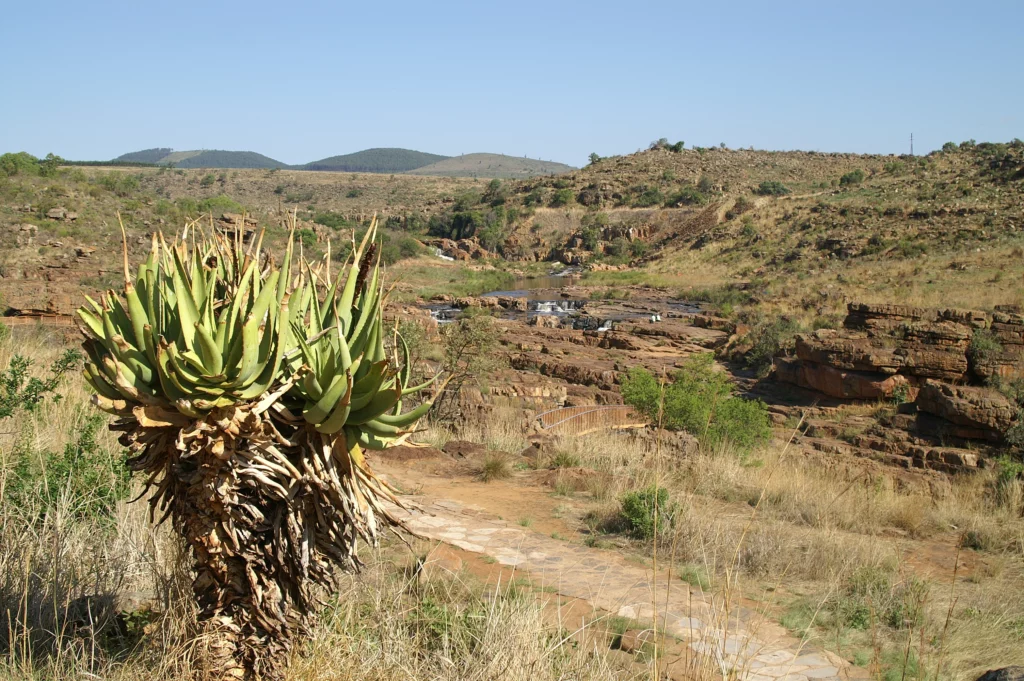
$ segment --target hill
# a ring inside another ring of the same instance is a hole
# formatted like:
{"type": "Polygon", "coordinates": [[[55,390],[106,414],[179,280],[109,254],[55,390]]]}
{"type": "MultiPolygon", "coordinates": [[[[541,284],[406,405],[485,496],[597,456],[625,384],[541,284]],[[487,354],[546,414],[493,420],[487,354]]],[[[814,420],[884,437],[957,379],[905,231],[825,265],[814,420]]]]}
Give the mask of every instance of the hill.
{"type": "Polygon", "coordinates": [[[258,153],[249,151],[206,150],[174,151],[169,148],[155,148],[121,155],[113,160],[119,162],[153,163],[162,165],[171,164],[179,168],[225,168],[248,169],[287,168],[288,165],[258,153]]]}
{"type": "Polygon", "coordinates": [[[114,159],[115,162],[136,163],[149,163],[156,164],[160,163],[162,159],[172,153],[172,148],[153,148],[124,154],[114,159]]]}
{"type": "Polygon", "coordinates": [[[442,161],[450,157],[399,148],[373,148],[349,154],[329,157],[300,166],[301,170],[348,172],[396,173],[409,171],[442,161]]]}
{"type": "Polygon", "coordinates": [[[521,179],[544,175],[555,175],[574,171],[574,167],[559,163],[488,153],[473,153],[450,158],[408,171],[408,174],[459,177],[470,177],[512,179],[521,179]]]}

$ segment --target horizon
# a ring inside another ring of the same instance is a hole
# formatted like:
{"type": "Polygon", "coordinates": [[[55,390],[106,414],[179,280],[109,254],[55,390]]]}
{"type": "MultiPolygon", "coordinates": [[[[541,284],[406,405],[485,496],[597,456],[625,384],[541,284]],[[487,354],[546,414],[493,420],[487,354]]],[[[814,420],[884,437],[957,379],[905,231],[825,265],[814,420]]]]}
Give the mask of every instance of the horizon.
{"type": "Polygon", "coordinates": [[[154,148],[254,151],[291,166],[372,148],[402,148],[449,156],[488,152],[582,166],[591,152],[605,157],[633,153],[662,137],[696,146],[874,154],[908,154],[913,133],[915,153],[925,154],[952,140],[1005,141],[1024,136],[1024,93],[1012,87],[1024,48],[1014,33],[1024,17],[1024,6],[1008,2],[985,2],[965,12],[952,5],[862,3],[851,9],[800,4],[779,8],[747,3],[725,9],[641,2],[626,16],[611,2],[550,6],[535,2],[507,9],[466,5],[341,8],[313,2],[282,17],[270,3],[201,5],[99,7],[60,2],[54,7],[20,5],[11,9],[0,34],[13,53],[28,56],[0,77],[10,105],[0,112],[0,150],[59,155],[71,160],[109,160],[132,151],[154,148]]]}

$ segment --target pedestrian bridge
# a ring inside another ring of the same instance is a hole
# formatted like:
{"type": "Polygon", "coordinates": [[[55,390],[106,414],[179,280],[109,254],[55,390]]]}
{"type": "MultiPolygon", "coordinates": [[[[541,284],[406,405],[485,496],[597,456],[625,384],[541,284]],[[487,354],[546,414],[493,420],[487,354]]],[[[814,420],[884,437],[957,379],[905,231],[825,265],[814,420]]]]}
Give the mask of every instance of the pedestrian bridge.
{"type": "Polygon", "coordinates": [[[535,420],[542,432],[558,435],[574,437],[604,430],[617,430],[643,427],[647,425],[647,420],[634,411],[632,407],[621,405],[583,405],[549,410],[538,415],[535,420]]]}

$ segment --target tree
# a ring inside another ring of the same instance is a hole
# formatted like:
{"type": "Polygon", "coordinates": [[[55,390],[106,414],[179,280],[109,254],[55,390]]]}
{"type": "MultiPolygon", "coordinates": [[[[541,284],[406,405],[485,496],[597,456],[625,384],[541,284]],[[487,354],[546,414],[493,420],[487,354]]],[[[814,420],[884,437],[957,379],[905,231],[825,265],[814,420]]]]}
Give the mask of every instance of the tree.
{"type": "Polygon", "coordinates": [[[6,153],[0,156],[0,172],[8,176],[14,176],[20,174],[37,174],[39,171],[39,162],[37,158],[26,152],[19,152],[15,153],[6,153]]]}
{"type": "Polygon", "coordinates": [[[377,478],[364,459],[363,448],[380,449],[403,440],[432,404],[428,401],[402,414],[402,398],[426,387],[409,385],[410,363],[402,343],[388,351],[382,312],[383,286],[376,260],[375,220],[344,270],[329,283],[322,263],[294,262],[292,239],[278,267],[274,258],[236,250],[234,240],[217,235],[165,245],[155,237],[150,255],[132,277],[124,244],[124,289],[78,309],[88,357],[85,370],[97,407],[115,415],[121,443],[129,449],[128,469],[142,473],[154,517],[170,520],[191,551],[194,575],[193,590],[201,622],[209,628],[208,665],[215,679],[280,678],[293,638],[316,603],[314,587],[330,585],[335,568],[357,568],[356,540],[376,541],[380,527],[401,523],[382,503],[400,503],[387,483],[377,478]]]}
{"type": "Polygon", "coordinates": [[[597,163],[602,160],[600,156],[596,152],[590,154],[588,158],[589,158],[589,165],[593,165],[597,163]]]}
{"type": "Polygon", "coordinates": [[[497,328],[492,317],[482,311],[473,311],[470,307],[458,320],[440,327],[442,346],[442,369],[447,373],[448,381],[446,389],[440,391],[436,398],[437,408],[434,418],[441,420],[453,420],[460,417],[458,400],[462,387],[507,365],[507,358],[500,352],[497,328]]]}
{"type": "Polygon", "coordinates": [[[60,166],[64,161],[61,157],[57,156],[52,153],[48,153],[44,160],[39,162],[39,175],[46,177],[52,177],[56,174],[60,166]]]}
{"type": "Polygon", "coordinates": [[[689,357],[665,385],[642,366],[631,369],[621,388],[624,401],[654,423],[660,422],[667,429],[685,431],[697,437],[704,446],[714,448],[727,441],[744,452],[771,439],[771,430],[766,408],[762,402],[732,396],[733,387],[728,375],[715,369],[713,354],[706,353],[689,357]]]}

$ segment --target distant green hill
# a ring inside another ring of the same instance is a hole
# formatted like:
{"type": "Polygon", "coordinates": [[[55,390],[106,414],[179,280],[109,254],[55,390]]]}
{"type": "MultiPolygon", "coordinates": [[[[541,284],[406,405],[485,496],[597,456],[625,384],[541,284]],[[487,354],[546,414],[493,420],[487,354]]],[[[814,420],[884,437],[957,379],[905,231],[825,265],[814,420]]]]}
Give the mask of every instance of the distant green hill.
{"type": "Polygon", "coordinates": [[[449,158],[445,156],[398,148],[373,148],[345,155],[334,156],[300,166],[298,169],[320,171],[387,173],[400,173],[416,169],[449,158]]]}
{"type": "Polygon", "coordinates": [[[459,177],[472,177],[514,179],[520,179],[544,175],[555,175],[573,171],[575,168],[564,164],[533,159],[486,153],[474,153],[450,158],[409,171],[405,174],[459,177]]]}
{"type": "Polygon", "coordinates": [[[171,148],[153,148],[124,154],[112,160],[118,162],[141,163],[149,163],[156,164],[173,151],[171,148]]]}
{"type": "Polygon", "coordinates": [[[171,164],[180,168],[236,168],[241,169],[288,168],[286,164],[258,153],[249,151],[206,150],[174,151],[169,148],[156,148],[130,153],[118,157],[113,161],[152,163],[164,165],[171,164]]]}

